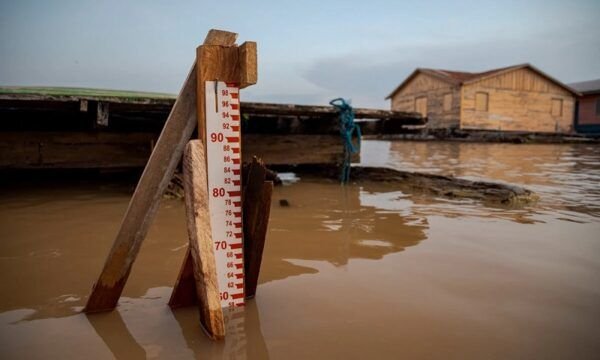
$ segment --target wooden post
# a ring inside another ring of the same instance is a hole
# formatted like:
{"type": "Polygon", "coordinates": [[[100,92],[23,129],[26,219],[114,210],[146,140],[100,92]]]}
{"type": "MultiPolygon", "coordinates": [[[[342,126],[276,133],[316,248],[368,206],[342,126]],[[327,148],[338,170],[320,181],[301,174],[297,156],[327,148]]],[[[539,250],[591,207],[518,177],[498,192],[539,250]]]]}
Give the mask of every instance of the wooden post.
{"type": "Polygon", "coordinates": [[[169,304],[172,308],[197,303],[200,308],[202,325],[212,339],[222,339],[225,335],[225,329],[217,279],[217,272],[213,249],[214,243],[211,238],[206,167],[206,120],[205,81],[215,81],[234,82],[243,87],[256,83],[256,43],[244,43],[241,47],[234,46],[235,36],[229,38],[229,45],[202,45],[197,50],[197,112],[199,141],[190,142],[190,154],[196,154],[189,159],[186,152],[184,169],[186,205],[190,238],[190,245],[187,252],[169,304]]]}
{"type": "MultiPolygon", "coordinates": [[[[130,202],[119,231],[100,275],[94,286],[85,308],[85,312],[111,311],[116,306],[139,250],[157,210],[162,195],[174,173],[176,167],[180,160],[185,146],[197,125],[196,107],[197,67],[194,63],[174,105],[140,179],[130,202]]],[[[211,47],[230,46],[235,42],[236,34],[222,31],[212,30],[208,34],[204,43],[211,47]]]]}
{"type": "Polygon", "coordinates": [[[248,171],[246,185],[244,191],[243,208],[244,240],[245,294],[246,298],[253,298],[256,292],[262,257],[270,213],[271,199],[273,188],[273,182],[269,181],[265,181],[266,175],[266,169],[261,161],[254,157],[252,162],[248,167],[248,171]]]}
{"type": "MultiPolygon", "coordinates": [[[[202,65],[198,67],[198,86],[196,90],[198,95],[198,134],[201,140],[206,139],[205,98],[205,93],[204,81],[215,80],[238,83],[241,88],[254,84],[257,79],[257,66],[256,43],[247,42],[238,47],[219,47],[202,45],[197,51],[197,62],[202,65]]],[[[199,302],[194,295],[197,291],[196,287],[198,283],[192,275],[193,261],[193,254],[188,249],[169,303],[172,308],[195,305],[199,302]]],[[[262,190],[262,185],[264,181],[264,165],[260,164],[263,170],[259,188],[262,190]]],[[[268,211],[266,217],[263,221],[268,222],[268,211]]],[[[244,225],[244,237],[247,232],[244,225]]],[[[245,262],[248,258],[244,254],[245,262]]],[[[271,192],[269,192],[269,205],[271,192]]],[[[256,264],[254,259],[251,264],[256,264]]],[[[245,198],[248,193],[244,192],[245,198]]],[[[258,252],[252,251],[253,255],[258,252]]],[[[255,216],[250,216],[255,220],[255,216]]],[[[264,245],[264,235],[262,244],[264,245]]],[[[260,258],[258,264],[260,268],[260,258]]],[[[260,252],[262,255],[262,246],[260,252]]]]}
{"type": "MultiPolygon", "coordinates": [[[[245,278],[245,294],[247,299],[255,297],[261,264],[270,212],[273,185],[273,181],[265,181],[267,171],[262,162],[254,157],[252,162],[245,170],[244,180],[245,182],[243,202],[244,220],[244,256],[245,278]]],[[[196,295],[196,283],[193,273],[193,262],[190,251],[188,248],[176,283],[169,302],[170,308],[176,308],[197,305],[198,301],[196,295]]]]}
{"type": "Polygon", "coordinates": [[[86,312],[108,311],[114,309],[122,292],[134,262],[156,212],[163,193],[170,180],[181,157],[185,145],[196,127],[196,98],[195,94],[196,78],[195,66],[193,66],[170,114],[131,199],[118,233],[101,273],[94,287],[84,310],[86,312]]]}
{"type": "MultiPolygon", "coordinates": [[[[192,273],[195,285],[195,295],[199,303],[200,319],[204,328],[212,339],[222,339],[225,335],[225,328],[217,278],[217,272],[213,246],[208,200],[208,179],[204,146],[200,140],[193,140],[188,143],[183,158],[185,199],[189,240],[189,251],[191,255],[192,273]]],[[[187,267],[187,259],[185,259],[183,269],[187,267]]]]}

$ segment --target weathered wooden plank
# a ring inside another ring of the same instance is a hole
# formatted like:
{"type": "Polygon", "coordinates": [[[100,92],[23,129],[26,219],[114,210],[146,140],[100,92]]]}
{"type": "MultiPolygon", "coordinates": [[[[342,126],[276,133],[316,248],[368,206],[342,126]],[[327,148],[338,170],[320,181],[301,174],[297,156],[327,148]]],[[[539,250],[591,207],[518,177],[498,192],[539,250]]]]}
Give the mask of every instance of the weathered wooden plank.
{"type": "MultiPolygon", "coordinates": [[[[200,65],[197,69],[197,76],[198,80],[196,90],[198,99],[205,99],[205,81],[215,80],[239,83],[240,79],[240,71],[239,52],[238,47],[232,46],[203,45],[197,48],[197,59],[202,59],[200,65]]],[[[204,124],[205,108],[206,104],[202,101],[197,101],[198,127],[198,136],[201,140],[206,138],[206,129],[204,124]]]]}
{"type": "Polygon", "coordinates": [[[248,171],[243,201],[244,247],[245,291],[246,298],[251,298],[255,296],[261,264],[270,212],[271,199],[273,186],[272,182],[265,181],[266,175],[266,169],[263,163],[254,157],[252,163],[247,167],[248,171]]]}
{"type": "Polygon", "coordinates": [[[116,305],[140,248],[156,212],[163,193],[169,182],[180,159],[185,145],[191,136],[196,124],[196,94],[195,90],[196,82],[196,67],[194,64],[189,74],[157,142],[133,195],[114,243],[99,278],[95,284],[84,311],[93,312],[112,310],[116,305]]]}
{"type": "Polygon", "coordinates": [[[258,79],[257,70],[257,46],[256,42],[244,42],[239,48],[239,87],[244,88],[251,85],[256,84],[258,79]]]}
{"type": "Polygon", "coordinates": [[[203,45],[207,45],[228,46],[226,47],[234,46],[237,39],[238,35],[237,33],[231,32],[215,29],[210,29],[205,38],[203,45]]]}
{"type": "MultiPolygon", "coordinates": [[[[423,111],[427,117],[427,128],[456,128],[459,126],[460,114],[460,87],[456,85],[424,73],[418,73],[399,91],[394,94],[391,99],[391,108],[395,110],[408,112],[415,111],[423,111]]],[[[384,134],[394,132],[381,132],[384,134]]]]}
{"type": "MultiPolygon", "coordinates": [[[[216,339],[222,339],[225,335],[225,328],[220,299],[215,258],[212,238],[208,199],[208,178],[204,145],[200,140],[191,140],[186,147],[183,159],[184,177],[184,184],[187,224],[189,239],[189,252],[193,261],[192,266],[195,283],[196,295],[199,305],[201,323],[211,338],[216,339]]],[[[187,260],[185,259],[183,270],[184,272],[187,260]]]]}
{"type": "MultiPolygon", "coordinates": [[[[262,159],[266,165],[279,164],[292,164],[330,163],[335,164],[343,162],[343,144],[339,135],[271,135],[245,134],[242,138],[242,153],[246,155],[256,156],[262,159]]],[[[355,162],[360,160],[359,153],[351,159],[355,162]]]]}
{"type": "MultiPolygon", "coordinates": [[[[136,257],[158,207],[162,195],[168,184],[181,157],[184,148],[197,124],[196,108],[198,95],[196,91],[199,69],[204,67],[196,61],[193,66],[174,105],[142,175],[131,200],[120,229],[100,276],[94,287],[84,310],[88,312],[104,311],[113,309],[117,303],[136,257]]],[[[217,49],[221,45],[234,44],[237,34],[210,30],[204,41],[217,49]]]]}
{"type": "Polygon", "coordinates": [[[119,168],[132,167],[139,168],[145,165],[151,153],[152,143],[157,139],[158,135],[153,133],[63,132],[30,132],[0,131],[0,168],[119,168]]]}
{"type": "Polygon", "coordinates": [[[550,132],[567,133],[572,131],[576,100],[570,93],[565,95],[561,92],[546,92],[504,88],[499,83],[499,88],[488,87],[476,82],[471,84],[464,85],[462,89],[461,108],[461,129],[470,129],[508,131],[550,132]],[[552,114],[552,105],[555,100],[562,100],[562,113],[552,114]],[[487,97],[487,108],[477,102],[487,97]]]}
{"type": "MultiPolygon", "coordinates": [[[[193,163],[185,159],[184,165],[189,167],[186,171],[190,174],[199,174],[191,182],[188,174],[184,182],[186,187],[185,195],[188,218],[188,229],[190,233],[190,244],[170,301],[171,307],[180,307],[198,303],[201,315],[201,321],[212,339],[222,339],[225,335],[225,327],[223,321],[223,314],[220,303],[216,264],[214,257],[213,242],[211,237],[205,153],[206,148],[202,141],[192,141],[188,147],[193,157],[193,163]],[[189,277],[189,267],[193,268],[194,282],[189,277]],[[194,287],[197,299],[192,296],[194,287]],[[200,226],[205,233],[200,233],[200,226]],[[207,258],[206,252],[211,252],[207,258]]],[[[197,83],[196,87],[197,103],[198,137],[206,140],[206,115],[205,90],[205,81],[213,80],[242,83],[246,86],[256,82],[256,46],[254,45],[254,54],[249,54],[253,46],[245,44],[240,48],[234,46],[235,37],[224,37],[231,42],[221,45],[210,43],[197,48],[197,83]],[[254,74],[246,73],[248,70],[254,74]]],[[[213,37],[219,36],[211,33],[213,37]]]]}
{"type": "MultiPolygon", "coordinates": [[[[104,132],[94,133],[77,132],[73,133],[65,132],[0,132],[0,168],[110,168],[143,167],[147,162],[157,135],[150,133],[108,133],[104,132]]],[[[268,164],[291,164],[335,162],[341,161],[343,154],[342,140],[339,135],[297,135],[243,134],[242,158],[250,159],[255,155],[261,158],[268,164]]],[[[360,156],[356,155],[353,161],[358,161],[360,156]]]]}
{"type": "MultiPolygon", "coordinates": [[[[242,105],[243,113],[250,115],[269,115],[292,116],[329,117],[337,117],[338,111],[331,106],[319,106],[303,105],[244,102],[242,105]]],[[[393,111],[376,109],[358,108],[354,108],[355,116],[358,119],[375,119],[396,120],[405,121],[407,125],[412,125],[421,124],[424,122],[420,115],[413,111],[393,111]]]]}
{"type": "Polygon", "coordinates": [[[198,298],[196,294],[196,284],[194,274],[193,261],[191,257],[191,253],[189,247],[188,247],[179,273],[168,304],[173,309],[183,307],[192,306],[198,304],[198,298]]]}

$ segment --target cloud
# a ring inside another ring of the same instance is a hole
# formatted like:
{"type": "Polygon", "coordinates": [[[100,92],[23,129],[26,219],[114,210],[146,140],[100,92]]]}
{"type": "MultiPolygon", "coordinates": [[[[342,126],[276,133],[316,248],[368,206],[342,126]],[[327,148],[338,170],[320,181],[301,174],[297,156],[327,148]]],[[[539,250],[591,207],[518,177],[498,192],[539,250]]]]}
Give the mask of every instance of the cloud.
{"type": "Polygon", "coordinates": [[[597,62],[600,57],[600,40],[591,29],[598,26],[582,27],[573,31],[555,31],[528,38],[498,38],[475,42],[435,43],[395,47],[387,50],[351,53],[336,57],[322,58],[309,65],[303,75],[305,79],[332,96],[341,96],[353,98],[355,106],[366,107],[389,107],[384,98],[417,67],[426,67],[468,71],[482,71],[493,68],[528,62],[563,82],[569,82],[600,77],[600,68],[597,62]]]}

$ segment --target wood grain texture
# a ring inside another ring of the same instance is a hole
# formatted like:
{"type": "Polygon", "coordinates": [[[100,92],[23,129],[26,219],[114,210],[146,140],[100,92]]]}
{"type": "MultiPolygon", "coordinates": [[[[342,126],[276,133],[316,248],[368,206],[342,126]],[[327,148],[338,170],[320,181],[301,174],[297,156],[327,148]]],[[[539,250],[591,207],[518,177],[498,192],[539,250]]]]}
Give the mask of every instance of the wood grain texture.
{"type": "Polygon", "coordinates": [[[575,99],[573,94],[532,69],[525,67],[503,72],[497,75],[466,82],[461,85],[455,85],[423,73],[417,75],[392,97],[392,109],[404,111],[419,110],[414,108],[415,100],[423,96],[427,97],[427,128],[450,128],[472,130],[522,131],[541,133],[571,133],[573,126],[575,99]],[[449,93],[453,94],[449,112],[447,103],[444,107],[444,96],[449,93]],[[562,111],[553,111],[552,106],[562,101],[562,111]]]}
{"type": "MultiPolygon", "coordinates": [[[[252,156],[256,156],[262,159],[266,165],[281,164],[287,164],[292,165],[297,164],[326,163],[339,164],[343,162],[343,144],[339,135],[271,135],[247,134],[242,137],[242,152],[244,157],[252,156]]],[[[360,161],[360,154],[354,154],[352,160],[354,163],[360,161]]]]}
{"type": "Polygon", "coordinates": [[[197,301],[199,305],[201,322],[207,332],[212,339],[222,339],[225,335],[225,329],[222,308],[221,308],[216,266],[211,229],[208,199],[208,176],[206,166],[206,157],[203,143],[198,140],[191,140],[186,147],[183,159],[185,201],[188,233],[189,237],[189,253],[191,254],[197,301]]]}
{"type": "Polygon", "coordinates": [[[239,84],[240,88],[244,88],[251,85],[256,84],[258,79],[257,68],[257,46],[256,42],[244,42],[239,48],[239,84]]]}
{"type": "Polygon", "coordinates": [[[215,29],[211,29],[207,34],[203,43],[205,45],[231,46],[234,46],[237,39],[238,35],[237,33],[221,30],[215,29]]]}
{"type": "Polygon", "coordinates": [[[108,168],[145,167],[152,150],[151,145],[158,138],[158,134],[146,132],[142,133],[83,132],[75,131],[66,132],[50,131],[0,131],[0,168],[108,168]]]}
{"type": "Polygon", "coordinates": [[[193,261],[189,247],[188,247],[177,279],[172,292],[168,305],[173,309],[190,306],[197,305],[198,301],[196,285],[194,274],[193,261]]]}
{"type": "Polygon", "coordinates": [[[237,82],[239,73],[238,68],[238,47],[226,47],[215,45],[204,45],[197,48],[197,62],[199,65],[197,69],[197,75],[198,81],[196,86],[197,98],[203,101],[197,101],[198,127],[198,135],[200,139],[206,139],[205,112],[205,81],[215,81],[237,82]]]}
{"type": "Polygon", "coordinates": [[[133,195],[116,238],[111,249],[99,278],[94,286],[85,308],[85,312],[111,311],[116,305],[140,248],[156,212],[162,195],[170,180],[180,159],[185,145],[189,139],[196,125],[196,95],[195,91],[196,81],[196,68],[194,64],[188,76],[150,157],[133,195]]]}
{"type": "MultiPolygon", "coordinates": [[[[247,115],[292,116],[303,116],[324,119],[337,119],[339,112],[331,106],[323,106],[303,105],[245,102],[241,102],[242,113],[247,115]]],[[[423,120],[420,115],[414,112],[414,108],[410,110],[402,111],[393,111],[377,109],[361,108],[353,108],[356,119],[374,119],[403,121],[408,125],[422,124],[423,120]]]]}
{"type": "MultiPolygon", "coordinates": [[[[186,208],[188,215],[188,231],[190,235],[190,245],[186,255],[170,301],[171,308],[191,305],[198,303],[201,315],[201,322],[211,338],[217,340],[225,337],[225,329],[219,295],[216,264],[214,256],[213,241],[211,237],[206,168],[206,148],[202,141],[190,141],[184,160],[184,171],[188,172],[184,177],[186,208]],[[193,268],[194,282],[191,281],[190,268],[193,268]],[[191,295],[193,288],[196,293],[196,299],[191,295]]],[[[256,46],[244,44],[244,60],[240,63],[241,49],[233,45],[234,39],[229,36],[223,36],[228,42],[220,43],[212,41],[197,48],[197,82],[196,86],[197,106],[198,135],[201,140],[206,139],[206,107],[205,98],[206,92],[205,81],[219,81],[240,83],[246,80],[246,86],[256,82],[256,46]]],[[[218,34],[208,34],[215,38],[219,38],[218,34]]]]}
{"type": "Polygon", "coordinates": [[[247,167],[246,184],[244,191],[243,207],[244,245],[245,290],[245,294],[246,298],[251,298],[255,296],[261,264],[267,229],[270,213],[271,199],[273,187],[273,182],[265,182],[266,176],[266,169],[263,163],[254,156],[252,163],[247,167]]]}
{"type": "Polygon", "coordinates": [[[391,100],[392,104],[391,109],[394,111],[409,112],[414,111],[426,110],[427,124],[427,128],[456,128],[459,126],[460,112],[460,87],[449,83],[427,74],[419,73],[407,84],[399,91],[393,95],[391,100]],[[426,109],[421,108],[417,108],[418,99],[426,97],[426,109]]]}
{"type": "MultiPolygon", "coordinates": [[[[516,74],[512,77],[507,74],[500,76],[500,80],[488,79],[484,82],[477,82],[464,85],[461,102],[461,129],[473,129],[488,130],[568,133],[572,131],[575,108],[575,97],[563,89],[553,84],[542,85],[548,80],[532,72],[531,77],[516,74]],[[482,111],[482,107],[477,106],[478,94],[487,93],[487,111],[482,111]],[[555,100],[562,100],[562,109],[560,113],[553,114],[552,107],[555,100]],[[536,76],[540,77],[534,81],[536,76]],[[515,81],[503,79],[507,78],[515,81]]],[[[523,68],[519,73],[531,71],[523,68]]]]}
{"type": "MultiPolygon", "coordinates": [[[[196,62],[192,67],[172,109],[140,179],[130,202],[122,223],[99,278],[93,288],[84,310],[86,312],[111,311],[116,306],[139,250],[158,208],[162,195],[171,179],[185,147],[197,124],[196,105],[197,68],[201,68],[196,62]]],[[[235,34],[216,30],[210,30],[204,43],[232,46],[235,41],[235,34]]]]}

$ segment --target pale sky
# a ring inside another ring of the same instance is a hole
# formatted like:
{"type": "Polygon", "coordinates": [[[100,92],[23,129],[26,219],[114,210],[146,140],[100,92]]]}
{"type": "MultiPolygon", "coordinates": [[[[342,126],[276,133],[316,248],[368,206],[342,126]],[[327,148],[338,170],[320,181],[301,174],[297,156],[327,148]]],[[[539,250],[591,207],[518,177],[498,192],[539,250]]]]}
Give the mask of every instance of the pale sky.
{"type": "Polygon", "coordinates": [[[177,93],[195,56],[195,49],[210,28],[217,28],[240,33],[239,43],[249,39],[258,43],[259,59],[259,83],[243,91],[242,100],[307,104],[325,104],[333,97],[351,98],[354,106],[388,108],[385,96],[418,66],[453,70],[476,71],[528,62],[554,77],[566,83],[600,78],[600,1],[556,1],[552,0],[518,1],[385,1],[381,0],[359,1],[266,0],[244,1],[173,1],[0,0],[0,85],[47,86],[70,86],[177,93]]]}

